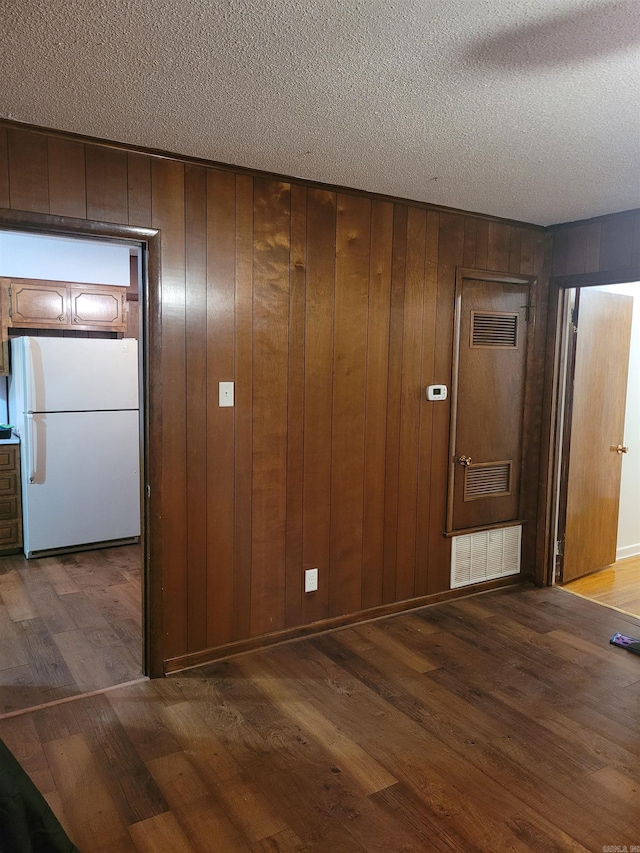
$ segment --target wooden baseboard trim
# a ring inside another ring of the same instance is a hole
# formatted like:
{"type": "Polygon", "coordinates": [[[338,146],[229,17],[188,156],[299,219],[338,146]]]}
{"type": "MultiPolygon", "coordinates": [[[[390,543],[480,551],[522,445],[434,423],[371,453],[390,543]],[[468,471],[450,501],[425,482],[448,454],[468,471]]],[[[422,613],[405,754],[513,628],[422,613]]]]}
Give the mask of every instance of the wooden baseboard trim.
{"type": "Polygon", "coordinates": [[[456,599],[467,598],[499,588],[518,585],[532,581],[529,574],[505,577],[475,585],[472,589],[465,587],[380,606],[355,613],[323,620],[306,625],[283,630],[275,633],[247,639],[220,646],[178,656],[165,660],[163,672],[167,675],[200,666],[237,655],[327,632],[359,623],[372,621],[396,614],[456,599]]]}

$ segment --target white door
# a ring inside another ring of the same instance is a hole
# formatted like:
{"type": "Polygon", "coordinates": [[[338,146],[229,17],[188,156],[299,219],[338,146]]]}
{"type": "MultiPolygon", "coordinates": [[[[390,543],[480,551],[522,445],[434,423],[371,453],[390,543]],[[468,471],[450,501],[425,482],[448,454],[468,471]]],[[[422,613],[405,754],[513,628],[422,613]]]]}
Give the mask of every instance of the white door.
{"type": "Polygon", "coordinates": [[[34,414],[25,418],[22,460],[24,515],[24,547],[27,557],[39,551],[138,536],[140,531],[139,422],[137,410],[123,411],[59,413],[34,414]]]}

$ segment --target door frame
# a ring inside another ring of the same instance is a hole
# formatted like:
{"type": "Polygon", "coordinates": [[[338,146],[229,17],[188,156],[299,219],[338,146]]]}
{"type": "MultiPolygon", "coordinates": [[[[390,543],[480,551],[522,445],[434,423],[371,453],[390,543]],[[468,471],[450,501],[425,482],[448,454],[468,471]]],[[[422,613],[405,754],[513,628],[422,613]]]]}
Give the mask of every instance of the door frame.
{"type": "Polygon", "coordinates": [[[534,577],[535,583],[540,586],[551,586],[555,585],[556,535],[561,509],[559,496],[564,482],[565,494],[568,472],[568,443],[566,423],[563,431],[565,383],[572,386],[575,363],[568,364],[570,354],[575,362],[575,340],[571,348],[567,337],[570,333],[566,319],[571,290],[602,285],[640,282],[640,266],[633,266],[619,271],[584,273],[551,277],[549,281],[548,332],[545,357],[542,430],[536,558],[534,577]],[[571,382],[568,381],[568,368],[571,369],[571,382]]]}
{"type": "Polygon", "coordinates": [[[140,301],[142,309],[140,352],[142,361],[141,390],[143,445],[141,486],[142,602],[142,672],[151,677],[163,676],[162,629],[162,584],[160,550],[161,494],[160,490],[162,457],[158,449],[162,447],[161,393],[158,359],[151,359],[151,353],[159,354],[161,350],[161,233],[157,229],[0,208],[0,229],[110,240],[124,241],[137,244],[141,251],[142,268],[140,301]]]}

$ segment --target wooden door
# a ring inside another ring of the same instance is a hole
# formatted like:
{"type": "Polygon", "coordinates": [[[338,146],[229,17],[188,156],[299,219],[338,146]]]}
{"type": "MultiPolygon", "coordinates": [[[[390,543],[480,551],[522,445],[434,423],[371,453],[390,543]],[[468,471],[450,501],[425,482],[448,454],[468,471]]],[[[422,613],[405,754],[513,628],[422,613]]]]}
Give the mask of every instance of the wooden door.
{"type": "Polygon", "coordinates": [[[568,471],[566,487],[566,515],[561,580],[566,582],[611,564],[616,561],[616,549],[625,411],[633,301],[633,297],[584,288],[579,292],[568,471]]]}
{"type": "Polygon", "coordinates": [[[466,272],[458,276],[456,291],[456,324],[454,344],[454,372],[452,386],[452,419],[448,517],[448,531],[455,531],[486,527],[519,519],[527,351],[531,313],[530,290],[532,278],[466,272]]]}

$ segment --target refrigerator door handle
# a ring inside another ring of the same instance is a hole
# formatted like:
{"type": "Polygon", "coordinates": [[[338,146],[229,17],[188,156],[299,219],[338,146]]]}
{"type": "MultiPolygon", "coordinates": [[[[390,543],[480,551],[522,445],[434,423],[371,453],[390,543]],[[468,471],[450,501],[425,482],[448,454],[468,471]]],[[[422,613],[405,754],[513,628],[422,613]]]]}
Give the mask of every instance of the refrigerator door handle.
{"type": "Polygon", "coordinates": [[[32,412],[32,401],[34,381],[34,372],[33,357],[31,349],[31,340],[27,337],[23,337],[23,347],[21,351],[22,361],[23,390],[24,396],[24,406],[25,412],[32,412]]]}
{"type": "Polygon", "coordinates": [[[35,440],[36,433],[33,414],[26,412],[26,417],[27,421],[26,425],[28,434],[25,443],[25,457],[27,475],[29,483],[34,483],[36,474],[34,462],[37,457],[36,438],[35,440]]]}

